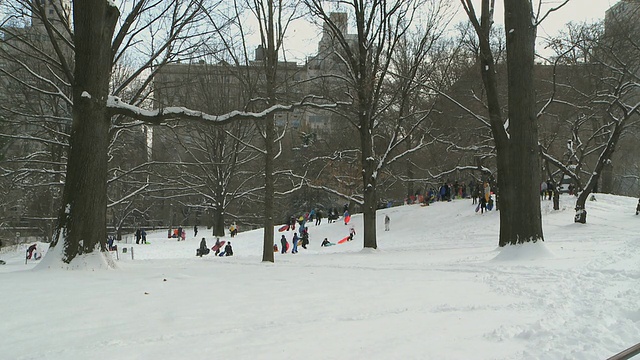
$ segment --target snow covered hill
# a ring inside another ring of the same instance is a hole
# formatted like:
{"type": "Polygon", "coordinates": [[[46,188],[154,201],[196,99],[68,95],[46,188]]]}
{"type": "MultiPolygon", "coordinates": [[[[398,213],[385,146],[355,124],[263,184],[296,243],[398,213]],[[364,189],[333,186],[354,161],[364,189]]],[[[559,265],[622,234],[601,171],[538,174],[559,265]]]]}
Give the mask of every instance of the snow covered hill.
{"type": "MultiPolygon", "coordinates": [[[[262,263],[262,229],[243,232],[231,240],[235,257],[194,256],[202,235],[211,247],[216,240],[203,228],[196,239],[189,228],[187,242],[166,239],[166,230],[150,233],[147,245],[119,243],[129,251],[118,255],[117,270],[92,269],[72,271],[44,269],[35,262],[24,265],[24,247],[0,253],[6,264],[0,267],[3,314],[0,349],[3,359],[474,359],[603,359],[640,341],[640,216],[634,215],[637,199],[596,193],[596,201],[587,202],[588,224],[573,224],[574,198],[562,195],[560,211],[552,211],[551,201],[542,201],[545,242],[498,249],[499,213],[476,214],[470,200],[456,200],[424,207],[413,205],[378,210],[378,250],[362,250],[362,215],[354,213],[350,226],[339,222],[309,227],[311,244],[307,250],[300,248],[298,254],[276,254],[275,264],[262,263]],[[334,242],[348,235],[351,224],[357,233],[353,242],[324,248],[319,245],[325,237],[334,242]],[[391,231],[384,231],[384,214],[391,218],[391,231]]],[[[276,243],[284,233],[290,241],[293,232],[278,233],[274,228],[276,243]]]]}

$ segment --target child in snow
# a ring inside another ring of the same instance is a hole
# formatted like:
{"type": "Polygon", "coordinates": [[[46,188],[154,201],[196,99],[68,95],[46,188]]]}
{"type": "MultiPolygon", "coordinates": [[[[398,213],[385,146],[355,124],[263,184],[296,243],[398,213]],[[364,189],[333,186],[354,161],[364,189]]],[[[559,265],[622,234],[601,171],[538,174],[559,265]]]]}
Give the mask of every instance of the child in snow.
{"type": "Polygon", "coordinates": [[[233,250],[231,244],[231,242],[227,242],[227,244],[225,246],[224,252],[224,256],[233,256],[233,250]]]}
{"type": "Polygon", "coordinates": [[[390,219],[388,215],[385,215],[384,223],[385,225],[385,231],[389,231],[390,219]]]}
{"type": "Polygon", "coordinates": [[[636,214],[637,216],[640,212],[640,200],[639,198],[638,204],[636,208],[636,214]]]}
{"type": "Polygon", "coordinates": [[[298,253],[297,246],[298,248],[298,240],[299,242],[298,234],[296,233],[294,233],[292,240],[293,247],[292,248],[292,254],[298,253]]]}
{"type": "Polygon", "coordinates": [[[321,245],[323,247],[334,245],[333,243],[329,242],[327,238],[324,238],[324,239],[321,245]]]}
{"type": "Polygon", "coordinates": [[[309,236],[308,229],[306,226],[302,234],[301,245],[304,249],[307,249],[307,247],[306,247],[309,243],[309,236]]]}
{"type": "Polygon", "coordinates": [[[282,234],[281,239],[281,247],[282,245],[281,253],[284,254],[286,253],[287,241],[284,234],[283,236],[282,234]]]}
{"type": "Polygon", "coordinates": [[[356,233],[356,232],[353,226],[350,229],[349,237],[348,241],[352,241],[354,236],[356,233]]]}
{"type": "Polygon", "coordinates": [[[200,246],[198,250],[197,248],[197,256],[203,257],[201,256],[205,255],[209,254],[210,250],[207,247],[206,241],[204,237],[203,237],[200,243],[200,246]]]}

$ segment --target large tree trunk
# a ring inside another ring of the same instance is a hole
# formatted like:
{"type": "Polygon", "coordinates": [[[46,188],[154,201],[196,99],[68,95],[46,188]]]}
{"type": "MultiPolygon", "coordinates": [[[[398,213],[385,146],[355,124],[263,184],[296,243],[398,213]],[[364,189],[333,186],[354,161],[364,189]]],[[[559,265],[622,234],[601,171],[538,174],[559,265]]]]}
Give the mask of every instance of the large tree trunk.
{"type": "MultiPolygon", "coordinates": [[[[262,261],[267,262],[274,262],[274,254],[273,250],[274,238],[274,223],[273,216],[274,186],[275,179],[274,172],[274,166],[275,144],[276,137],[275,128],[275,118],[273,114],[269,114],[266,119],[265,130],[265,190],[264,227],[263,254],[262,261]]],[[[265,63],[266,87],[268,105],[272,105],[272,103],[276,98],[276,74],[278,63],[278,53],[276,48],[274,6],[273,0],[268,0],[267,3],[268,8],[266,30],[266,37],[267,43],[265,57],[265,63]]]]}
{"type": "Polygon", "coordinates": [[[505,24],[507,43],[508,84],[509,110],[509,133],[505,131],[499,100],[495,65],[489,40],[491,26],[493,22],[491,16],[493,9],[491,0],[483,0],[481,18],[478,23],[470,0],[462,0],[479,38],[481,74],[486,92],[491,128],[496,147],[497,159],[497,181],[500,194],[500,225],[499,246],[543,240],[539,193],[540,167],[539,160],[533,79],[534,52],[535,46],[535,27],[532,23],[533,14],[530,0],[505,0],[505,24]]]}
{"type": "Polygon", "coordinates": [[[100,244],[100,250],[105,251],[106,234],[107,150],[109,139],[110,118],[106,108],[111,70],[111,41],[116,22],[119,15],[118,10],[103,0],[85,0],[73,2],[74,28],[75,64],[73,86],[73,95],[74,103],[72,115],[73,119],[70,140],[69,154],[62,206],[51,247],[60,246],[60,241],[64,245],[62,261],[69,263],[78,255],[93,252],[100,244]]]}
{"type": "Polygon", "coordinates": [[[213,235],[219,237],[224,237],[225,235],[225,222],[224,211],[221,206],[213,209],[213,235]]]}
{"type": "MultiPolygon", "coordinates": [[[[608,161],[604,165],[601,176],[600,177],[601,181],[600,182],[601,186],[600,193],[613,194],[613,166],[612,162],[608,161]]],[[[594,188],[592,192],[598,192],[598,188],[594,188]]]]}
{"type": "Polygon", "coordinates": [[[586,202],[592,192],[595,191],[596,185],[614,152],[621,135],[624,128],[624,123],[628,118],[628,117],[621,122],[616,122],[612,117],[610,120],[615,123],[610,136],[603,151],[600,156],[593,171],[592,175],[589,179],[583,190],[579,192],[575,207],[576,213],[574,219],[575,222],[586,223],[586,202]]]}
{"type": "Polygon", "coordinates": [[[273,156],[274,152],[275,131],[274,116],[269,114],[266,121],[266,131],[265,144],[266,148],[265,161],[265,195],[264,200],[265,204],[264,213],[264,235],[263,254],[262,261],[269,262],[274,262],[274,250],[273,252],[274,236],[273,203],[274,199],[274,160],[273,156]]]}
{"type": "Polygon", "coordinates": [[[501,186],[502,213],[507,212],[508,224],[500,234],[500,246],[543,240],[543,235],[538,192],[540,176],[540,160],[538,146],[537,120],[535,110],[535,96],[533,78],[533,72],[535,49],[536,27],[532,24],[533,12],[530,0],[505,0],[505,18],[508,76],[508,105],[510,137],[509,156],[507,163],[509,170],[506,175],[500,172],[501,186]]]}
{"type": "Polygon", "coordinates": [[[360,123],[361,127],[360,133],[362,154],[361,158],[363,182],[364,187],[363,191],[364,195],[363,214],[363,224],[364,248],[377,248],[376,215],[377,206],[376,189],[377,179],[374,173],[376,166],[373,156],[372,139],[368,125],[370,120],[365,116],[362,116],[360,123]]]}

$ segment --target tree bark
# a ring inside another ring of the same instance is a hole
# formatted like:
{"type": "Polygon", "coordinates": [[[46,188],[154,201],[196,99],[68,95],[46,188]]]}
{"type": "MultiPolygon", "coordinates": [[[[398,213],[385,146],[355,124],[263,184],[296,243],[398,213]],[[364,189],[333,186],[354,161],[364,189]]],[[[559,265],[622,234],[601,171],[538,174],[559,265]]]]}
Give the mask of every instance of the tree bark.
{"type": "Polygon", "coordinates": [[[538,139],[535,112],[535,96],[533,84],[533,72],[536,28],[532,21],[534,17],[530,0],[505,0],[505,24],[507,52],[508,80],[508,134],[503,123],[498,93],[495,65],[489,40],[492,21],[493,1],[483,0],[480,22],[476,19],[473,3],[469,0],[461,0],[479,38],[481,72],[487,96],[490,124],[496,147],[497,159],[497,182],[500,193],[500,225],[499,246],[543,240],[539,195],[540,163],[537,147],[538,139]]]}
{"type": "MultiPolygon", "coordinates": [[[[540,158],[538,150],[538,138],[533,72],[535,51],[536,25],[532,23],[534,18],[531,0],[505,0],[505,22],[508,76],[508,104],[510,139],[509,160],[509,169],[506,187],[500,186],[502,192],[503,212],[508,212],[509,221],[504,233],[500,233],[500,246],[543,240],[543,234],[538,191],[540,176],[540,158]],[[505,207],[505,199],[509,206],[505,207]]],[[[503,174],[499,172],[499,177],[503,179],[503,174]]]]}
{"type": "MultiPolygon", "coordinates": [[[[273,205],[274,197],[274,184],[275,180],[274,171],[275,139],[276,141],[275,124],[275,118],[273,114],[269,114],[266,119],[265,128],[265,190],[264,227],[263,262],[275,262],[273,249],[274,235],[273,205]]],[[[274,6],[273,0],[267,1],[266,35],[265,71],[266,79],[266,87],[268,105],[272,105],[272,103],[276,98],[276,74],[278,63],[278,53],[276,48],[274,6]]]]}
{"type": "Polygon", "coordinates": [[[73,11],[75,31],[74,43],[75,49],[75,64],[73,84],[73,106],[69,153],[62,206],[51,247],[64,245],[62,261],[69,264],[77,255],[94,252],[99,244],[101,252],[106,250],[107,161],[110,121],[106,106],[111,72],[111,41],[119,13],[116,7],[110,6],[106,0],[86,0],[73,2],[73,11]]]}
{"type": "Polygon", "coordinates": [[[364,187],[363,192],[364,196],[363,209],[363,226],[364,248],[377,248],[376,217],[377,204],[376,191],[377,179],[375,174],[376,164],[373,157],[373,143],[369,126],[370,120],[365,111],[361,113],[360,129],[361,128],[360,134],[362,154],[361,158],[363,182],[364,187]]]}

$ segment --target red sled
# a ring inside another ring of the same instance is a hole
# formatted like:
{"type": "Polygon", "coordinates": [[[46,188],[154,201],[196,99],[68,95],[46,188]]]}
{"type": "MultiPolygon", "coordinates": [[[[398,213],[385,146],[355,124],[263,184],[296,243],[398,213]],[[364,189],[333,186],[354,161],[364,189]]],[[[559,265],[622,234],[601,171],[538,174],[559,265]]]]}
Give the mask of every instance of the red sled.
{"type": "Polygon", "coordinates": [[[220,249],[225,245],[226,241],[222,240],[223,241],[220,241],[219,245],[215,245],[210,249],[215,252],[216,251],[220,249]]]}
{"type": "Polygon", "coordinates": [[[284,225],[278,229],[278,232],[282,232],[290,230],[289,229],[289,225],[284,225]]]}
{"type": "Polygon", "coordinates": [[[348,241],[349,240],[349,236],[346,236],[346,237],[338,241],[337,244],[342,244],[348,241]]]}
{"type": "Polygon", "coordinates": [[[347,224],[348,224],[351,218],[351,215],[347,215],[344,219],[344,223],[347,224]]]}

